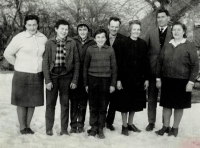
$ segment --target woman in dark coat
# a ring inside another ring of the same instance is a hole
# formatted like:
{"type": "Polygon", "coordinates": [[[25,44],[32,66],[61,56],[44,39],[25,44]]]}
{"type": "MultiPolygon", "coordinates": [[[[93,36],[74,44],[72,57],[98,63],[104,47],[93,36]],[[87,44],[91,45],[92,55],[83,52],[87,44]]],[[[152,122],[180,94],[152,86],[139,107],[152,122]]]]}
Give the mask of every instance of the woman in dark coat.
{"type": "Polygon", "coordinates": [[[122,123],[123,121],[122,130],[122,134],[128,136],[128,130],[135,132],[141,132],[133,123],[133,119],[135,112],[142,111],[144,107],[145,109],[146,107],[146,90],[148,87],[149,65],[148,55],[147,50],[147,46],[144,40],[140,39],[139,37],[141,30],[141,23],[138,21],[133,21],[129,23],[130,30],[131,36],[126,39],[125,44],[125,48],[121,51],[121,55],[120,60],[118,67],[119,73],[117,84],[118,94],[118,98],[116,98],[116,110],[120,111],[122,115],[122,123]],[[129,112],[129,117],[128,115],[129,112]],[[127,122],[128,119],[128,124],[127,122]]]}
{"type": "Polygon", "coordinates": [[[164,133],[168,133],[168,137],[172,135],[176,137],[178,134],[178,129],[183,113],[184,108],[191,108],[191,94],[194,84],[195,78],[198,76],[199,66],[196,48],[194,44],[186,39],[186,26],[180,22],[176,22],[172,27],[172,31],[173,39],[167,44],[162,48],[161,55],[157,64],[157,77],[156,81],[157,81],[156,85],[159,90],[161,87],[161,93],[160,104],[163,108],[163,114],[164,120],[163,127],[159,130],[155,132],[158,135],[164,135],[164,133]],[[174,120],[172,128],[170,128],[170,120],[172,113],[172,109],[174,109],[174,120]]]}

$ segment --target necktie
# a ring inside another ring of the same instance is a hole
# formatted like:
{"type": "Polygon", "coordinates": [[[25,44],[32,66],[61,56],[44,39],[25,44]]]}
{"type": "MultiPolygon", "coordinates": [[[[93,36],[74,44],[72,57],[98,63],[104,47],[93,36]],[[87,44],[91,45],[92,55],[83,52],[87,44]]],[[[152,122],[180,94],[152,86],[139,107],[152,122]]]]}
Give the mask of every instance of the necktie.
{"type": "Polygon", "coordinates": [[[164,29],[165,28],[160,28],[161,33],[163,33],[164,29]]]}

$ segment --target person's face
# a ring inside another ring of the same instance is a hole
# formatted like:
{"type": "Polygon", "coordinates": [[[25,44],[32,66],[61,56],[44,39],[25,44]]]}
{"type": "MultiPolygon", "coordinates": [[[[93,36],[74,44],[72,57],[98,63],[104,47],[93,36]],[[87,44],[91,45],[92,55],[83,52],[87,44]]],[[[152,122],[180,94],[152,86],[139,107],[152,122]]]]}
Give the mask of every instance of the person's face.
{"type": "Polygon", "coordinates": [[[94,40],[95,40],[98,46],[103,46],[105,44],[106,40],[106,34],[105,33],[101,33],[96,35],[94,40]]]}
{"type": "Polygon", "coordinates": [[[120,22],[118,21],[116,21],[112,20],[108,26],[109,31],[111,35],[115,36],[116,35],[118,31],[120,26],[120,22]]]}
{"type": "Polygon", "coordinates": [[[69,28],[68,27],[70,26],[61,24],[57,27],[59,28],[55,28],[56,34],[57,32],[57,37],[61,39],[64,39],[68,34],[69,29],[68,31],[69,28]]]}
{"type": "Polygon", "coordinates": [[[38,26],[37,21],[35,20],[29,20],[27,21],[26,22],[25,27],[28,32],[32,35],[36,34],[38,26]]]}
{"type": "Polygon", "coordinates": [[[165,12],[161,12],[163,13],[158,13],[157,18],[157,22],[159,27],[163,27],[167,26],[169,19],[170,19],[169,16],[167,16],[165,12]]]}
{"type": "Polygon", "coordinates": [[[183,29],[181,25],[177,25],[173,26],[172,32],[174,39],[182,39],[184,34],[185,34],[185,31],[183,29]]]}
{"type": "Polygon", "coordinates": [[[141,26],[137,24],[133,24],[131,28],[131,36],[132,38],[136,38],[136,40],[139,36],[141,31],[141,26]]]}
{"type": "Polygon", "coordinates": [[[78,35],[83,39],[85,39],[87,37],[88,33],[88,28],[85,26],[81,26],[79,27],[78,28],[78,35]]]}

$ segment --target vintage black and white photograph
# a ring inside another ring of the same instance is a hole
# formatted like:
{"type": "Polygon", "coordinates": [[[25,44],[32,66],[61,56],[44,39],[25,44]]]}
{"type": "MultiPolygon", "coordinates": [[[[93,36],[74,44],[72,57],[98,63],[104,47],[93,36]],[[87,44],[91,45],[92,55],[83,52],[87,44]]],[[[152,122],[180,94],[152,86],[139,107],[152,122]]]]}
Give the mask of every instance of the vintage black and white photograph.
{"type": "Polygon", "coordinates": [[[0,148],[125,148],[129,147],[140,148],[200,148],[200,0],[1,0],[0,5],[0,136],[0,148]]]}

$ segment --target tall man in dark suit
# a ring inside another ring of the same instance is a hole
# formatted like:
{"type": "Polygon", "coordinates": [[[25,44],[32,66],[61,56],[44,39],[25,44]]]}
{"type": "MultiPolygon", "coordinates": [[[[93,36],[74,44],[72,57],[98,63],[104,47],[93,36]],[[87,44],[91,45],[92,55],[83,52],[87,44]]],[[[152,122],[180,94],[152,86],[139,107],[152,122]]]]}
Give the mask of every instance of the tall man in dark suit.
{"type": "Polygon", "coordinates": [[[158,94],[158,90],[156,87],[156,71],[157,61],[160,54],[160,52],[163,46],[168,42],[169,42],[172,37],[171,33],[171,29],[168,25],[170,18],[169,12],[165,9],[161,9],[157,11],[157,16],[156,14],[157,20],[157,24],[158,26],[151,28],[148,30],[146,35],[145,40],[147,43],[149,50],[149,54],[151,70],[151,75],[149,83],[148,102],[148,121],[149,123],[147,127],[146,126],[146,131],[152,131],[155,126],[156,116],[157,100],[158,94]]]}
{"type": "MultiPolygon", "coordinates": [[[[113,47],[115,52],[117,64],[119,63],[120,52],[122,48],[122,52],[123,51],[125,35],[124,37],[122,34],[118,33],[121,23],[120,19],[116,17],[111,17],[109,20],[108,28],[109,32],[109,36],[106,42],[106,44],[113,47]]],[[[107,116],[106,121],[106,127],[112,131],[116,130],[115,129],[115,127],[113,125],[114,120],[115,116],[114,102],[113,104],[113,102],[115,98],[115,93],[113,93],[110,98],[110,102],[107,116]]]]}

